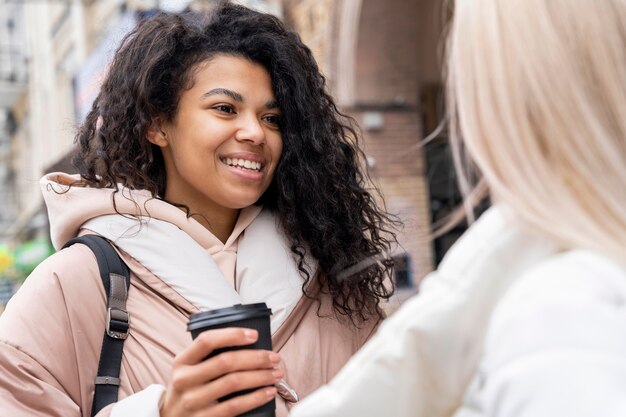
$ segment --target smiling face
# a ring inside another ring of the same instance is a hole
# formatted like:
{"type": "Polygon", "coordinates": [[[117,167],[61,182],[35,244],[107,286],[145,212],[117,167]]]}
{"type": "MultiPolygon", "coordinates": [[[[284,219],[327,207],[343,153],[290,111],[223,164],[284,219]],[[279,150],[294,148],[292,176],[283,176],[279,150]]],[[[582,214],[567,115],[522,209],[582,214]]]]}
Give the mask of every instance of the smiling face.
{"type": "Polygon", "coordinates": [[[158,120],[148,133],[148,139],[162,149],[166,170],[166,200],[185,205],[195,214],[208,220],[208,228],[215,233],[214,227],[222,223],[234,223],[239,209],[247,207],[255,203],[270,185],[282,152],[282,141],[278,123],[280,114],[273,92],[270,76],[263,67],[244,58],[225,55],[218,55],[199,65],[194,72],[194,82],[192,88],[183,91],[179,101],[177,113],[172,121],[158,120]]]}

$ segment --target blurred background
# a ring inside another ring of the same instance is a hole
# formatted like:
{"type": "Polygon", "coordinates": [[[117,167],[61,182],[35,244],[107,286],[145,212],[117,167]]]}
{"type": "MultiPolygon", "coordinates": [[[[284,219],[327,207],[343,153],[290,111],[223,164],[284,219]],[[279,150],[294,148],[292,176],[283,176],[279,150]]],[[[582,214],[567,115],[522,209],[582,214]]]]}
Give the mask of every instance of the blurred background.
{"type": "MultiPolygon", "coordinates": [[[[396,301],[401,302],[414,293],[420,279],[435,268],[448,248],[466,228],[462,224],[433,240],[429,236],[434,226],[460,202],[452,167],[445,129],[437,129],[443,118],[441,66],[442,36],[447,15],[446,0],[250,0],[237,2],[277,16],[301,34],[303,40],[312,49],[327,80],[329,89],[343,112],[355,118],[362,130],[367,163],[375,183],[382,190],[388,211],[399,216],[405,225],[399,235],[401,246],[394,255],[397,262],[395,278],[399,290],[396,301]]],[[[46,173],[56,171],[75,172],[70,163],[76,129],[90,109],[109,59],[122,38],[138,21],[162,10],[176,11],[214,7],[219,1],[127,0],[0,0],[0,310],[35,266],[54,251],[49,241],[47,215],[39,189],[39,178],[46,173]]]]}

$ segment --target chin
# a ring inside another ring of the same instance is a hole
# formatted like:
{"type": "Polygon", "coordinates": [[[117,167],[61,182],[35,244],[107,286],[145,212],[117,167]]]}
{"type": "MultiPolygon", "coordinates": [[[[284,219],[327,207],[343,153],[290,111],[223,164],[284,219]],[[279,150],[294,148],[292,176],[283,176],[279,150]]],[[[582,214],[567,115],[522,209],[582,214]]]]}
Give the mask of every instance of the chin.
{"type": "Polygon", "coordinates": [[[266,190],[253,189],[242,187],[236,187],[230,187],[231,192],[222,192],[219,196],[215,196],[213,201],[222,201],[222,206],[232,209],[243,209],[256,204],[262,197],[266,190]]]}
{"type": "Polygon", "coordinates": [[[246,208],[254,205],[259,201],[260,197],[258,197],[254,199],[243,199],[236,201],[232,201],[230,204],[226,205],[230,208],[237,209],[244,209],[246,208]]]}

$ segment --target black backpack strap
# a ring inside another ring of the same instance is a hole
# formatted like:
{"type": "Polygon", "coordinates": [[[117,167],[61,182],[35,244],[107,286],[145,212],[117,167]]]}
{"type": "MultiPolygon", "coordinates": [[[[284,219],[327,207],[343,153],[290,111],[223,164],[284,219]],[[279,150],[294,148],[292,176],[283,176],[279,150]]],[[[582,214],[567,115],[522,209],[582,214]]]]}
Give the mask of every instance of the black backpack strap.
{"type": "Polygon", "coordinates": [[[126,307],[126,302],[130,285],[130,274],[128,268],[108,241],[100,236],[92,235],[87,235],[69,240],[63,248],[79,243],[88,246],[95,254],[107,298],[107,308],[106,325],[95,384],[95,389],[91,415],[93,417],[104,407],[117,401],[118,395],[121,362],[124,340],[128,337],[130,317],[126,307]]]}

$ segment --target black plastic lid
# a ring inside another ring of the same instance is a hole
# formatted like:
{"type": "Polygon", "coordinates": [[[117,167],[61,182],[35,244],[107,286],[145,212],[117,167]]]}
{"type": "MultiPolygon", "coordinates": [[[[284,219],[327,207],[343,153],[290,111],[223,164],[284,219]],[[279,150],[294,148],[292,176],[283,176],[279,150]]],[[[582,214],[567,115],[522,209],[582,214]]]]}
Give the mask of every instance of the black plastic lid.
{"type": "Polygon", "coordinates": [[[191,315],[189,321],[187,328],[188,331],[193,331],[198,329],[209,328],[217,325],[255,318],[268,317],[272,314],[271,310],[267,307],[266,303],[257,303],[253,304],[239,304],[224,308],[201,312],[191,315]]]}

